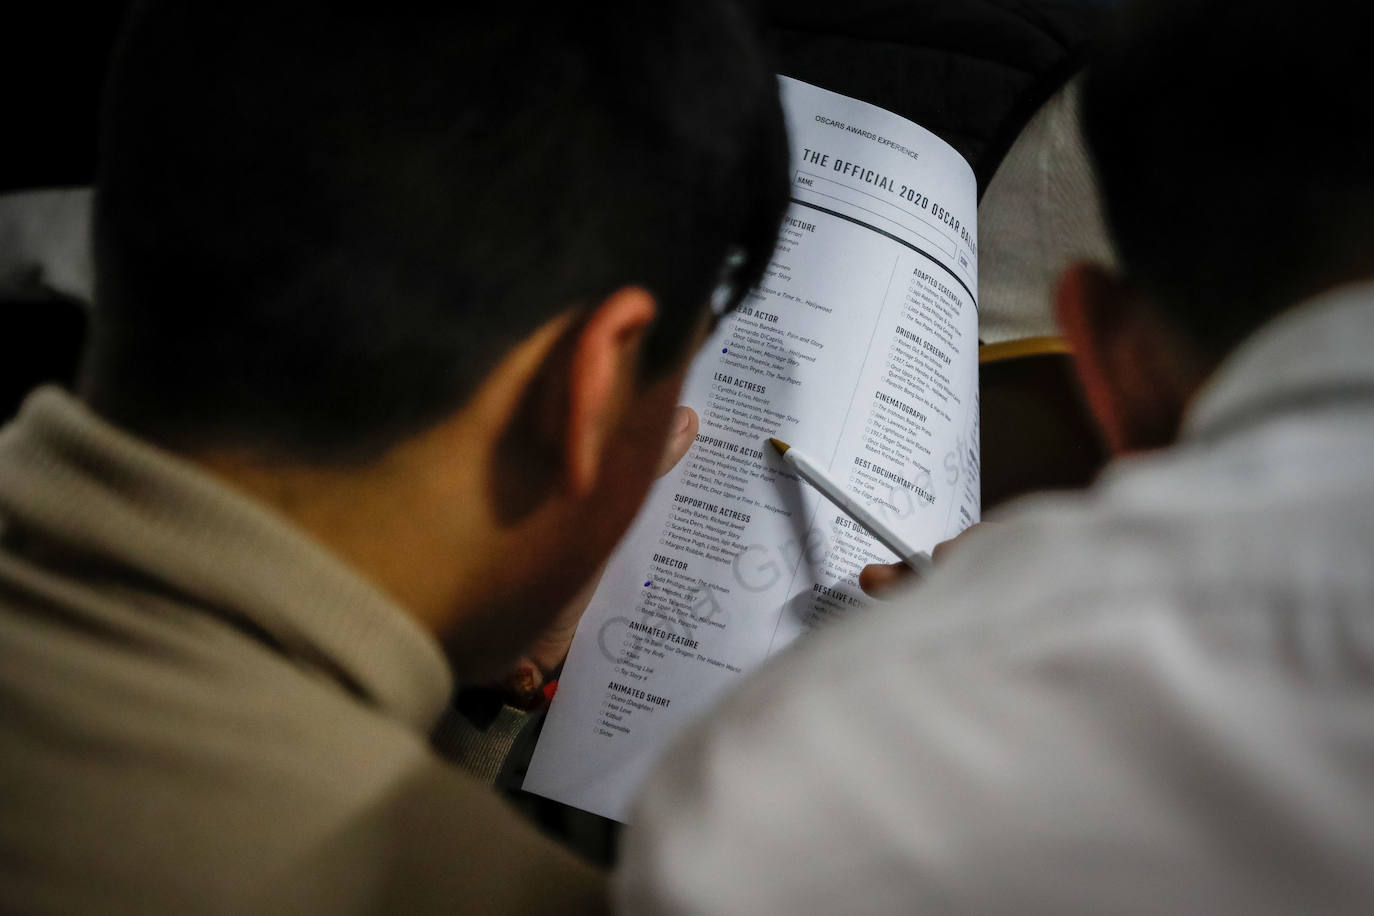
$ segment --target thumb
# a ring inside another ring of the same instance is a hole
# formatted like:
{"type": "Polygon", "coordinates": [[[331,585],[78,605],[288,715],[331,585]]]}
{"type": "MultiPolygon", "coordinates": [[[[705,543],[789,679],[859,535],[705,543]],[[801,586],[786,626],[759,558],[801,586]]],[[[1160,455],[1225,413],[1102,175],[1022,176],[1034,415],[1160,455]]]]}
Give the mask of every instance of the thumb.
{"type": "Polygon", "coordinates": [[[695,440],[699,426],[698,416],[692,408],[685,406],[677,406],[674,411],[670,426],[670,431],[656,476],[666,475],[681,460],[695,440]]]}
{"type": "Polygon", "coordinates": [[[507,692],[509,704],[524,709],[530,709],[537,705],[542,696],[541,690],[545,682],[545,675],[539,664],[532,658],[524,655],[512,670],[499,681],[498,686],[507,692]]]}
{"type": "Polygon", "coordinates": [[[915,572],[903,562],[892,564],[871,564],[863,568],[859,577],[859,583],[862,590],[873,598],[888,598],[902,584],[910,581],[915,572]]]}

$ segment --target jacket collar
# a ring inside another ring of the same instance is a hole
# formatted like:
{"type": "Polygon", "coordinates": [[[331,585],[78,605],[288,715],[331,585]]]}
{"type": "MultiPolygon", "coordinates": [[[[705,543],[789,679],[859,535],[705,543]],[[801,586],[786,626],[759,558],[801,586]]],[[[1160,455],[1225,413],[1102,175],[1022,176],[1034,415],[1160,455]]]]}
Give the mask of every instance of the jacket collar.
{"type": "Polygon", "coordinates": [[[17,419],[0,432],[0,519],[61,548],[136,572],[210,614],[247,620],[297,662],[319,670],[364,701],[424,732],[431,728],[449,699],[453,679],[437,640],[388,597],[285,518],[191,464],[110,426],[61,389],[44,387],[28,397],[17,419]]]}
{"type": "Polygon", "coordinates": [[[1338,287],[1291,309],[1263,326],[1219,367],[1194,400],[1185,417],[1182,430],[1184,439],[1213,438],[1271,415],[1351,402],[1374,400],[1374,282],[1338,287]]]}

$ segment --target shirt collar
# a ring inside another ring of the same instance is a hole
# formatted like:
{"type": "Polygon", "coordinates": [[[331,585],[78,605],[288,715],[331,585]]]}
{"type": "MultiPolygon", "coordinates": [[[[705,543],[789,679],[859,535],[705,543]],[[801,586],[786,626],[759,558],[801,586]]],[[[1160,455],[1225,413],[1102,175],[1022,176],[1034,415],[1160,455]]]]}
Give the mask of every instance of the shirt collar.
{"type": "Polygon", "coordinates": [[[1210,437],[1253,418],[1286,409],[1298,409],[1357,398],[1374,398],[1374,282],[1343,286],[1310,299],[1266,324],[1221,364],[1196,397],[1183,420],[1184,438],[1210,437]]]}
{"type": "Polygon", "coordinates": [[[288,520],[193,465],[114,428],[61,389],[45,388],[28,397],[18,418],[0,433],[0,517],[67,548],[139,572],[211,614],[244,618],[268,634],[292,659],[321,671],[385,713],[428,732],[449,700],[453,677],[436,639],[387,596],[288,520]]]}

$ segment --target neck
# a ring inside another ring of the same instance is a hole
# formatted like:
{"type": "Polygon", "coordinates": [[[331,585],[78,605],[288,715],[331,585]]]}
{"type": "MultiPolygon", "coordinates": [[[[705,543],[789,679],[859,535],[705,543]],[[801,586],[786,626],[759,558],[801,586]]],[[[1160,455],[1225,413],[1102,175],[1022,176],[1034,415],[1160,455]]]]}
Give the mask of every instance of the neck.
{"type": "Polygon", "coordinates": [[[215,451],[187,456],[216,476],[279,511],[391,597],[429,631],[441,637],[458,622],[467,603],[482,600],[480,564],[499,536],[483,513],[477,457],[454,452],[456,443],[473,441],[461,435],[441,435],[431,432],[396,446],[370,465],[343,468],[269,463],[250,453],[215,451]]]}

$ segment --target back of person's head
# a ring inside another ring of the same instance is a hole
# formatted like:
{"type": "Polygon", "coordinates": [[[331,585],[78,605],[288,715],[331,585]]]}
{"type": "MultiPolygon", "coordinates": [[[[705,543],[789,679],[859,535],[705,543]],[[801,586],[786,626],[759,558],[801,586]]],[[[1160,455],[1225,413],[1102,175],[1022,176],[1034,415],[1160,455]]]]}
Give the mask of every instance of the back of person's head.
{"type": "Polygon", "coordinates": [[[1374,72],[1365,61],[1374,13],[1367,4],[1332,0],[1132,0],[1123,4],[1088,69],[1082,101],[1083,128],[1101,181],[1106,215],[1127,279],[1152,296],[1202,349],[1219,358],[1271,317],[1305,298],[1341,283],[1374,275],[1374,108],[1374,72]]]}
{"type": "Polygon", "coordinates": [[[748,22],[728,0],[577,4],[314,0],[151,0],[134,11],[115,56],[106,93],[95,225],[97,293],[83,386],[96,410],[155,441],[181,448],[234,446],[303,461],[362,461],[458,410],[508,349],[560,312],[590,305],[627,284],[647,288],[659,305],[641,369],[647,377],[678,364],[712,294],[735,304],[763,273],[786,201],[786,146],[776,84],[748,22]],[[724,265],[734,260],[726,290],[718,290],[724,265]]]}

